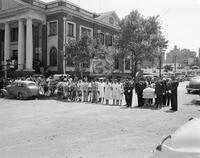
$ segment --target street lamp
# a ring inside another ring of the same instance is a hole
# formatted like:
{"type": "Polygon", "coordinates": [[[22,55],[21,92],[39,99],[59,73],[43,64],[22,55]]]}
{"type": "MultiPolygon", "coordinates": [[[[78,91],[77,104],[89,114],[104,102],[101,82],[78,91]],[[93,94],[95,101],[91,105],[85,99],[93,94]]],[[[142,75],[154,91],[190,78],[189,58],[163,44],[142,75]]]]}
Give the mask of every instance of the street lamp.
{"type": "Polygon", "coordinates": [[[177,56],[175,54],[174,59],[174,64],[175,68],[174,66],[175,69],[174,69],[176,73],[176,64],[177,60],[176,62],[177,58],[176,60],[177,56]]]}
{"type": "Polygon", "coordinates": [[[8,74],[9,67],[11,62],[11,59],[7,59],[6,61],[5,68],[5,78],[7,78],[8,74]]]}

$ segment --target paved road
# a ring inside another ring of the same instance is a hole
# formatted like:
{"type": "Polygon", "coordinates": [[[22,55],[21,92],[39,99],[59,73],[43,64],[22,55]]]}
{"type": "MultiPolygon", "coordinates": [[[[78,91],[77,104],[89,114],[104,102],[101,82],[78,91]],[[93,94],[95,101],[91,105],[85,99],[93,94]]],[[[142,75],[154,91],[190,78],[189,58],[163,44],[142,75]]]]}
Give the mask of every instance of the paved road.
{"type": "Polygon", "coordinates": [[[129,109],[122,108],[122,107],[80,103],[69,103],[52,99],[44,100],[30,100],[22,101],[10,99],[0,99],[0,157],[5,158],[89,158],[144,158],[148,157],[152,149],[159,143],[161,139],[173,132],[180,126],[186,122],[191,117],[199,117],[200,111],[200,107],[197,105],[193,105],[194,101],[200,98],[198,94],[186,94],[185,87],[187,83],[180,83],[179,90],[179,108],[178,112],[172,113],[168,111],[168,107],[160,110],[142,109],[135,108],[129,109]]]}

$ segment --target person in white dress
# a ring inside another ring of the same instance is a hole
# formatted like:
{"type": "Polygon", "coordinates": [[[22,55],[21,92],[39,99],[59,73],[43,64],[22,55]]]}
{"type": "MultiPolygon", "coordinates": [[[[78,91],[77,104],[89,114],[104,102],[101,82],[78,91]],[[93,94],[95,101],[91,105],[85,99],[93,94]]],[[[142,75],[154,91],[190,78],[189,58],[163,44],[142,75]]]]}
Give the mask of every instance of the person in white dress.
{"type": "Polygon", "coordinates": [[[122,103],[124,91],[124,88],[122,83],[119,81],[118,80],[117,87],[117,93],[118,103],[121,107],[122,103]]]}
{"type": "Polygon", "coordinates": [[[113,105],[116,105],[118,101],[118,88],[117,81],[116,78],[112,84],[112,93],[113,105]]]}
{"type": "Polygon", "coordinates": [[[108,79],[105,84],[105,104],[110,104],[110,100],[112,99],[112,87],[110,82],[109,81],[108,79]]]}
{"type": "Polygon", "coordinates": [[[103,104],[104,103],[105,91],[105,82],[102,80],[101,79],[98,87],[99,91],[100,104],[101,102],[103,104]]]}

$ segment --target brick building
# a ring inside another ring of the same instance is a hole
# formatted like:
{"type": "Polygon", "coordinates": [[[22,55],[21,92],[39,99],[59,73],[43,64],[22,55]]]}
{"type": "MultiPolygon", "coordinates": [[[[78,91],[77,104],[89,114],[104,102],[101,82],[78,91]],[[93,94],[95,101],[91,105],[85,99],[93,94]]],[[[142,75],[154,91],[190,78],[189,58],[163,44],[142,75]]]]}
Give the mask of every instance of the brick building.
{"type": "MultiPolygon", "coordinates": [[[[63,52],[65,43],[67,43],[69,39],[77,39],[85,32],[89,33],[91,37],[95,38],[100,35],[103,44],[109,47],[112,47],[113,41],[113,36],[118,33],[119,29],[118,23],[119,19],[117,15],[114,11],[103,13],[93,13],[81,8],[78,6],[67,1],[61,0],[56,0],[48,3],[38,0],[0,0],[0,55],[1,69],[3,70],[8,59],[14,60],[17,66],[17,72],[28,72],[41,73],[41,68],[47,69],[56,73],[62,73],[64,68],[63,63],[63,52]]],[[[120,69],[125,72],[130,70],[130,61],[127,61],[126,64],[118,63],[116,68],[120,69]]],[[[74,70],[73,66],[70,65],[70,62],[66,62],[66,71],[70,72],[74,70]]]]}
{"type": "Polygon", "coordinates": [[[173,50],[172,50],[168,53],[166,55],[166,64],[169,63],[176,63],[182,65],[183,67],[191,65],[195,63],[196,59],[196,53],[195,51],[191,51],[188,49],[180,49],[176,47],[178,46],[175,46],[173,50]]]}

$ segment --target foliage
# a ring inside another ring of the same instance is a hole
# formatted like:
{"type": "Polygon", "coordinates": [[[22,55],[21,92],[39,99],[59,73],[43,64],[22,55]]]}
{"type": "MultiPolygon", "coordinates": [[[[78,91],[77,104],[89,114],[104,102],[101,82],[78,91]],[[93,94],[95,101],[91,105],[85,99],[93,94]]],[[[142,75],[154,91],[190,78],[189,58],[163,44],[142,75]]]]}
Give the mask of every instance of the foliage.
{"type": "Polygon", "coordinates": [[[167,48],[167,42],[161,32],[161,26],[159,21],[158,20],[159,16],[154,16],[146,18],[143,16],[136,10],[137,11],[133,11],[127,16],[121,20],[120,24],[121,30],[119,34],[116,38],[116,48],[120,49],[123,53],[125,58],[126,57],[131,56],[132,60],[132,73],[133,77],[135,77],[137,64],[145,59],[152,59],[156,57],[161,56],[161,52],[166,48],[167,48]]]}
{"type": "Polygon", "coordinates": [[[166,72],[174,70],[172,69],[174,68],[170,65],[165,65],[164,68],[165,73],[166,72]]]}
{"type": "Polygon", "coordinates": [[[101,59],[105,59],[106,65],[105,63],[105,68],[108,69],[112,70],[114,63],[113,59],[115,54],[115,49],[113,48],[108,48],[102,45],[100,40],[99,38],[93,39],[89,37],[91,36],[85,35],[83,37],[77,40],[70,40],[66,45],[66,50],[65,54],[67,55],[68,62],[72,62],[73,64],[71,65],[75,66],[75,71],[78,72],[83,73],[85,70],[84,64],[87,64],[87,68],[89,68],[90,64],[90,60],[96,58],[101,59]]]}

